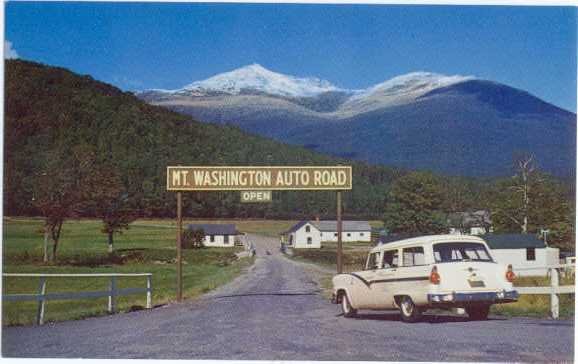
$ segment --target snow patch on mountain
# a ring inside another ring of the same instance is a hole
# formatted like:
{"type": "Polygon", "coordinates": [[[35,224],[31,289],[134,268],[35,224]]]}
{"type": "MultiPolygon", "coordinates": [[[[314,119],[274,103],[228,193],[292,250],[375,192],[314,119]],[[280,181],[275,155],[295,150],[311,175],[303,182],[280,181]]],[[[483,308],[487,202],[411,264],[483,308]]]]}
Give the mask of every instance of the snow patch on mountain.
{"type": "Polygon", "coordinates": [[[364,112],[380,108],[404,104],[412,102],[421,96],[433,90],[474,79],[475,77],[458,75],[448,76],[440,74],[427,72],[413,72],[404,75],[398,76],[386,81],[355,93],[340,107],[339,112],[345,116],[350,116],[350,114],[364,112]]]}
{"type": "Polygon", "coordinates": [[[351,99],[359,98],[363,98],[376,93],[383,95],[395,96],[405,94],[423,94],[437,88],[444,87],[457,83],[473,79],[473,76],[464,76],[458,75],[448,76],[440,74],[427,72],[413,72],[404,75],[398,76],[357,93],[351,99]]]}
{"type": "Polygon", "coordinates": [[[289,97],[312,97],[322,93],[334,91],[344,91],[327,81],[316,78],[299,78],[270,71],[258,64],[253,64],[228,72],[222,73],[202,81],[197,81],[180,89],[172,92],[181,94],[185,93],[192,96],[218,92],[226,94],[235,95],[241,94],[244,91],[262,92],[268,94],[289,97]]]}

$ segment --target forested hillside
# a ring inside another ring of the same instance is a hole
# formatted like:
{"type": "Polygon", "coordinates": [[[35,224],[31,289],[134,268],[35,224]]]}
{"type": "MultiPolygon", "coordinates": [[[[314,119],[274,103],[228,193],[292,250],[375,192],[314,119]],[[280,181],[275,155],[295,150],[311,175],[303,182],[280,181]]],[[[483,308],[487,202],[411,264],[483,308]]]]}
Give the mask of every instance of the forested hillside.
{"type": "MultiPolygon", "coordinates": [[[[39,214],[33,200],[49,169],[65,168],[56,162],[77,153],[94,155],[99,165],[105,166],[120,175],[130,204],[140,216],[172,216],[175,212],[175,195],[165,191],[167,165],[313,165],[353,164],[354,190],[344,194],[344,212],[346,216],[381,217],[388,184],[403,172],[385,167],[379,167],[327,157],[307,150],[248,134],[233,126],[219,126],[198,122],[190,118],[144,102],[132,95],[86,76],[77,75],[67,70],[20,60],[8,60],[6,64],[6,87],[4,209],[6,215],[30,215],[39,214]]],[[[185,215],[193,217],[310,217],[316,215],[329,216],[335,213],[334,192],[275,192],[273,203],[264,205],[240,204],[238,192],[185,194],[185,215]]],[[[90,209],[85,209],[78,214],[91,215],[90,209]]]]}

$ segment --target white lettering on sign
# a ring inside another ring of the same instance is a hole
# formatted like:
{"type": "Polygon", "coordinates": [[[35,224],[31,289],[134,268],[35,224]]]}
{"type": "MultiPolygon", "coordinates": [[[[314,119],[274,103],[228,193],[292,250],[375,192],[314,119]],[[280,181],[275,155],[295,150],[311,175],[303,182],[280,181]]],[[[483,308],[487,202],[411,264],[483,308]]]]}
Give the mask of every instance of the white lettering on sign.
{"type": "Polygon", "coordinates": [[[270,191],[241,191],[241,202],[271,202],[272,200],[272,192],[270,191]]]}
{"type": "Polygon", "coordinates": [[[211,167],[203,166],[187,167],[167,167],[167,189],[172,191],[233,190],[245,191],[254,190],[270,191],[275,190],[350,190],[352,186],[352,172],[350,166],[299,166],[291,167],[287,166],[271,167],[258,166],[252,167],[211,167]]]}

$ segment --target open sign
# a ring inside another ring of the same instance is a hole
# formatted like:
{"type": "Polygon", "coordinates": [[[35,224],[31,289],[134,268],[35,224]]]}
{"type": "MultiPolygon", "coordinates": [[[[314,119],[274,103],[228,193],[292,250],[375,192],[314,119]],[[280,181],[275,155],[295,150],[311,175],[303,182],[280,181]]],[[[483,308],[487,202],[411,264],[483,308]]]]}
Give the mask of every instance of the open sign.
{"type": "Polygon", "coordinates": [[[240,201],[244,203],[261,203],[272,202],[272,191],[241,191],[241,197],[240,201]]]}

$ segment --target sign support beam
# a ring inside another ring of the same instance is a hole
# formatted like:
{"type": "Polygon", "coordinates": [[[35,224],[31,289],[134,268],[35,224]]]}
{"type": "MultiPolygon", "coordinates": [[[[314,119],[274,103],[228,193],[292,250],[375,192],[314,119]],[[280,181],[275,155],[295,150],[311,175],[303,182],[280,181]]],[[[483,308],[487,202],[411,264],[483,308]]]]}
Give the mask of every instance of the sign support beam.
{"type": "Polygon", "coordinates": [[[342,249],[342,200],[341,191],[337,191],[337,260],[337,273],[340,274],[343,272],[342,249]]]}
{"type": "Polygon", "coordinates": [[[182,192],[177,192],[177,247],[176,245],[177,253],[177,262],[176,260],[177,268],[177,301],[180,302],[182,301],[182,287],[183,289],[182,280],[182,192]]]}

